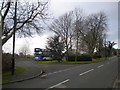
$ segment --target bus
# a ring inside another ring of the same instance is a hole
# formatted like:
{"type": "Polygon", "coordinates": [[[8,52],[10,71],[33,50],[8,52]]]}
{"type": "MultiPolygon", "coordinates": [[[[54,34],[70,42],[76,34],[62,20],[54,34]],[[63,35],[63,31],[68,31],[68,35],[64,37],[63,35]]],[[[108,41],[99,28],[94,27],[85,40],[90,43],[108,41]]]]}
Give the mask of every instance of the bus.
{"type": "Polygon", "coordinates": [[[38,48],[35,48],[34,51],[34,60],[42,60],[42,49],[38,48]]]}
{"type": "Polygon", "coordinates": [[[34,51],[34,60],[49,61],[52,60],[51,56],[50,55],[50,51],[46,49],[35,48],[34,51]]]}

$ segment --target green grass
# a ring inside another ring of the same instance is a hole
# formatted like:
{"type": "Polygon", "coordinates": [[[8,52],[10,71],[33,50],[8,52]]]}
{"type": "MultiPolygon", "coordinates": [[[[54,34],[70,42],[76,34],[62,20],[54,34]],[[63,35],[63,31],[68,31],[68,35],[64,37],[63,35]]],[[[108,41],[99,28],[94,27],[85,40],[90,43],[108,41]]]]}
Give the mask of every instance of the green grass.
{"type": "MultiPolygon", "coordinates": [[[[7,73],[3,73],[2,78],[2,83],[6,83],[9,82],[12,77],[11,72],[5,72],[7,73]]],[[[15,75],[21,74],[22,73],[26,71],[26,69],[21,67],[17,67],[19,66],[15,67],[15,75]]]]}
{"type": "Polygon", "coordinates": [[[107,60],[107,58],[100,58],[98,59],[92,59],[92,61],[76,61],[78,62],[72,61],[60,61],[62,62],[54,61],[39,61],[36,63],[41,64],[39,63],[48,64],[76,64],[89,63],[93,63],[107,60]]]}
{"type": "Polygon", "coordinates": [[[98,62],[108,60],[108,58],[100,58],[96,59],[92,59],[93,62],[98,62]]]}

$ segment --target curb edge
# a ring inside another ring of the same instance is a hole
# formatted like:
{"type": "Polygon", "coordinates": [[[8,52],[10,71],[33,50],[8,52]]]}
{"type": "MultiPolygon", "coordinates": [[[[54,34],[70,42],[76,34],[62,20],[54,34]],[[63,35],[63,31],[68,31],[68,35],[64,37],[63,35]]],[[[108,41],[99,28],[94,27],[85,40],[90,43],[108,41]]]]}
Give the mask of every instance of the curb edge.
{"type": "Polygon", "coordinates": [[[12,81],[10,81],[6,83],[2,83],[2,85],[13,83],[20,82],[27,80],[29,80],[37,77],[43,74],[44,72],[42,69],[40,73],[30,77],[18,80],[12,81]]]}

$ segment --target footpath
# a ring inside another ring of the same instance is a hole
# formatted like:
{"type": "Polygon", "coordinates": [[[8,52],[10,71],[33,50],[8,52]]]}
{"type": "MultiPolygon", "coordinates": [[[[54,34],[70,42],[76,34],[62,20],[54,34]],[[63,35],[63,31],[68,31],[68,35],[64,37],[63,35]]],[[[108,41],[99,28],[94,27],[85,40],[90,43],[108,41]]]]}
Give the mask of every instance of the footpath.
{"type": "Polygon", "coordinates": [[[120,74],[119,72],[118,76],[115,81],[113,85],[113,90],[120,90],[120,74]]]}
{"type": "Polygon", "coordinates": [[[5,84],[12,83],[19,82],[31,79],[35,78],[41,75],[42,73],[43,75],[43,72],[41,68],[29,65],[23,64],[21,65],[23,66],[19,65],[15,65],[18,66],[25,68],[25,72],[24,72],[20,74],[14,75],[11,77],[10,76],[10,81],[7,83],[2,83],[5,84]]]}
{"type": "Polygon", "coordinates": [[[118,75],[115,81],[113,86],[113,90],[120,90],[120,57],[118,57],[118,75]]]}

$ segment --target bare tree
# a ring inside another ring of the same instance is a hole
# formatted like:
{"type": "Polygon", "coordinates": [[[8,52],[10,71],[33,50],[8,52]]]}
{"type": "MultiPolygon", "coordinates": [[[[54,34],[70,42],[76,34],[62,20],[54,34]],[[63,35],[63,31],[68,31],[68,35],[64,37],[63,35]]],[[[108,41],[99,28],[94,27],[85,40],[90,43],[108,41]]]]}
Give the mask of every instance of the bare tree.
{"type": "Polygon", "coordinates": [[[84,19],[82,10],[77,8],[75,8],[73,12],[74,16],[74,27],[73,25],[74,29],[74,37],[76,49],[76,56],[75,61],[77,61],[77,56],[80,52],[80,47],[79,46],[81,42],[80,36],[81,38],[80,32],[83,28],[84,24],[83,26],[83,19],[84,19]]]}
{"type": "Polygon", "coordinates": [[[70,13],[67,13],[63,15],[57,19],[53,21],[53,22],[49,28],[49,29],[59,36],[60,36],[65,45],[65,50],[67,55],[70,49],[72,49],[72,39],[74,35],[72,34],[74,34],[73,25],[73,12],[68,12],[70,13]]]}
{"type": "Polygon", "coordinates": [[[76,46],[76,50],[75,53],[76,51],[76,55],[75,62],[77,59],[77,55],[78,55],[80,51],[79,46],[81,41],[80,36],[81,38],[79,30],[83,29],[83,19],[84,19],[82,10],[78,8],[75,8],[73,11],[73,16],[74,14],[73,18],[74,16],[73,26],[74,36],[73,40],[74,38],[75,48],[76,46]]]}
{"type": "MultiPolygon", "coordinates": [[[[17,19],[16,32],[18,32],[22,37],[22,35],[27,36],[31,36],[36,33],[40,34],[41,30],[43,30],[43,21],[48,18],[46,17],[48,16],[46,10],[47,12],[48,6],[48,2],[33,2],[35,3],[31,2],[24,3],[22,2],[18,2],[17,13],[17,19]]],[[[9,0],[3,0],[3,1],[0,5],[1,9],[0,10],[1,21],[2,31],[2,45],[4,45],[7,41],[7,40],[11,38],[13,34],[14,20],[14,3],[9,0]]]]}
{"type": "Polygon", "coordinates": [[[96,48],[95,47],[97,55],[101,57],[102,57],[106,56],[105,49],[106,49],[105,46],[106,48],[105,42],[106,44],[106,33],[103,34],[103,35],[99,37],[97,41],[96,48]]]}
{"type": "Polygon", "coordinates": [[[77,54],[81,51],[79,50],[85,50],[83,51],[87,50],[85,51],[92,56],[95,50],[100,50],[100,47],[101,49],[103,44],[104,38],[104,36],[106,32],[107,28],[107,18],[105,14],[105,13],[102,12],[94,14],[90,14],[89,16],[84,16],[81,10],[82,9],[76,9],[72,11],[70,11],[70,12],[63,15],[54,21],[49,28],[50,30],[54,32],[62,38],[65,44],[66,48],[65,48],[67,52],[68,52],[71,47],[73,47],[74,43],[75,43],[76,50],[76,54],[77,54]],[[83,47],[80,47],[81,46],[83,47]]]}
{"type": "Polygon", "coordinates": [[[113,46],[117,44],[114,42],[108,41],[107,44],[108,51],[108,55],[111,56],[112,54],[113,46]]]}
{"type": "Polygon", "coordinates": [[[100,39],[103,39],[103,36],[106,30],[107,26],[106,19],[107,21],[105,14],[102,12],[99,13],[90,15],[87,17],[86,18],[84,22],[83,21],[84,25],[83,23],[84,28],[79,30],[80,31],[80,35],[83,37],[81,38],[82,42],[86,45],[88,51],[87,52],[92,56],[95,50],[96,46],[100,39]]]}
{"type": "Polygon", "coordinates": [[[19,54],[22,53],[26,58],[26,55],[30,53],[30,50],[28,45],[27,44],[23,44],[19,50],[19,54]]]}

